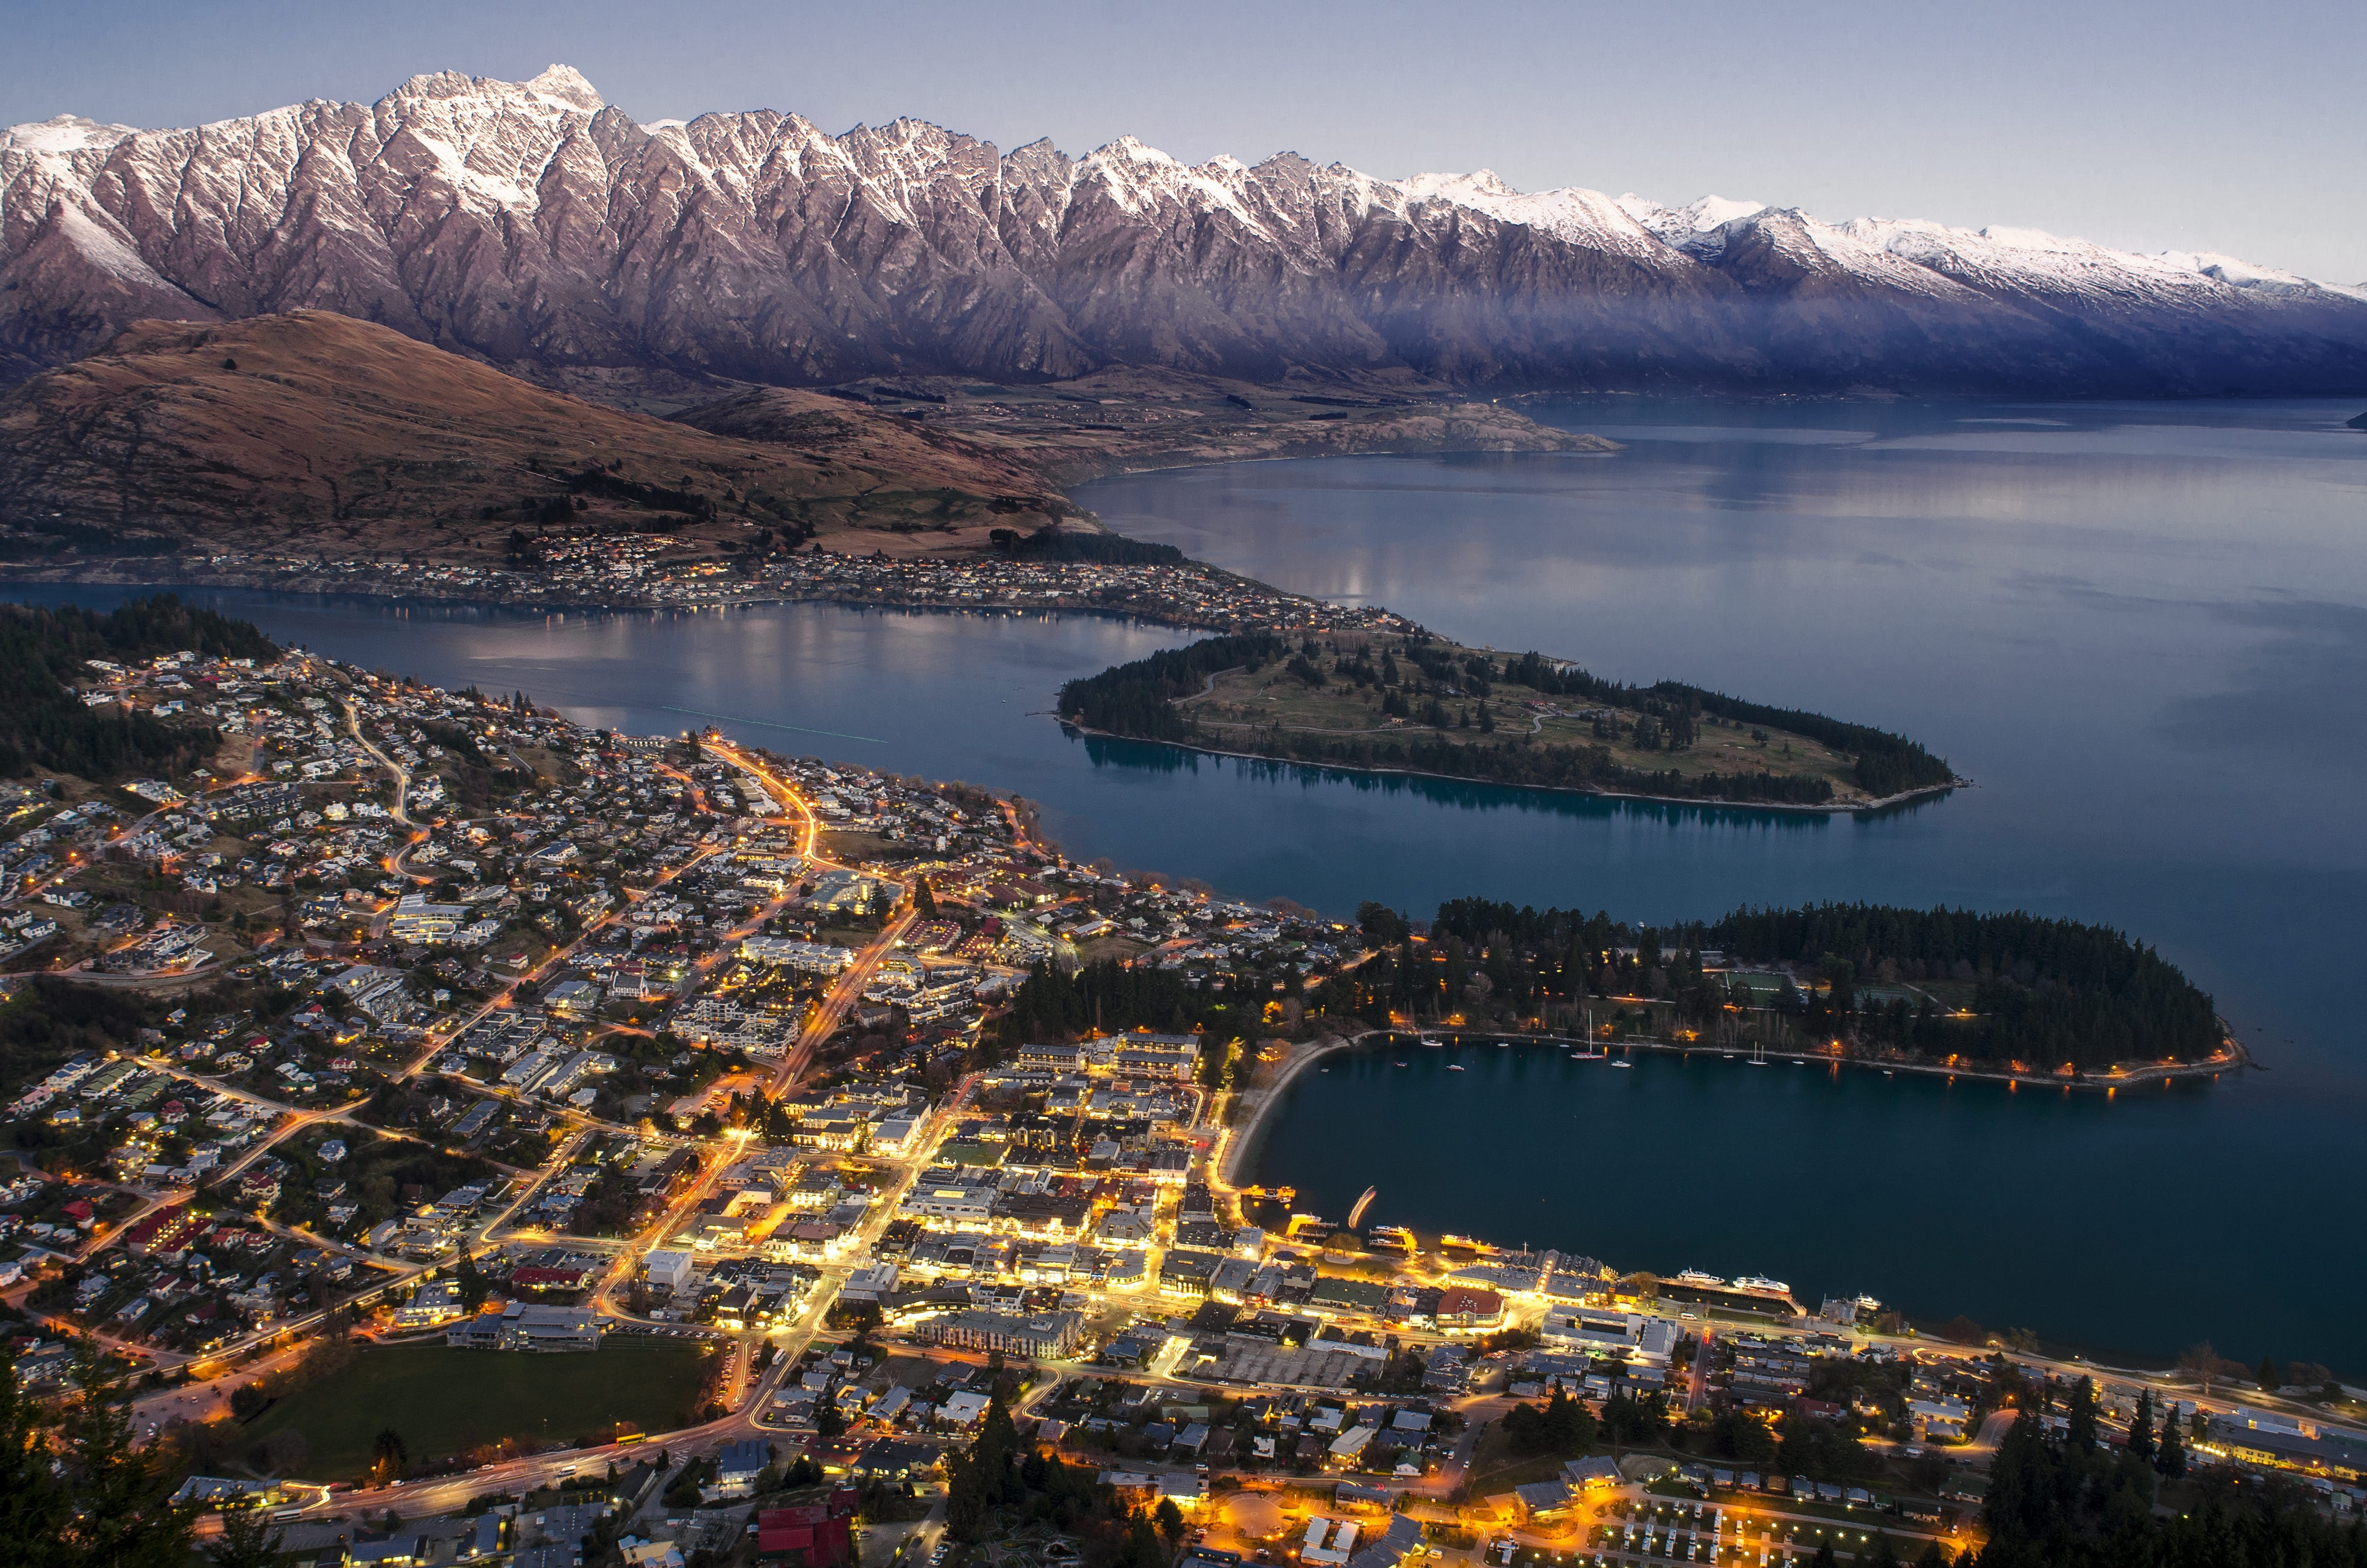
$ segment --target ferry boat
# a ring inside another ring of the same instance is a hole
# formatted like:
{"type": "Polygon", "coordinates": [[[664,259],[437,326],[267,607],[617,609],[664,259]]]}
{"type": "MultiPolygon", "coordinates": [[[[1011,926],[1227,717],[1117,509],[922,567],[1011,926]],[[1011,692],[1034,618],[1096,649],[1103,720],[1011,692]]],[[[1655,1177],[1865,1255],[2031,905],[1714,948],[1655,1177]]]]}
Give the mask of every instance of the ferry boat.
{"type": "Polygon", "coordinates": [[[1728,1282],[1722,1278],[1700,1270],[1688,1268],[1680,1272],[1675,1278],[1678,1284],[1709,1288],[1725,1288],[1728,1282]]]}
{"type": "Polygon", "coordinates": [[[1745,1276],[1734,1279],[1734,1288],[1746,1292],[1789,1298],[1791,1287],[1785,1282],[1763,1277],[1745,1276]]]}

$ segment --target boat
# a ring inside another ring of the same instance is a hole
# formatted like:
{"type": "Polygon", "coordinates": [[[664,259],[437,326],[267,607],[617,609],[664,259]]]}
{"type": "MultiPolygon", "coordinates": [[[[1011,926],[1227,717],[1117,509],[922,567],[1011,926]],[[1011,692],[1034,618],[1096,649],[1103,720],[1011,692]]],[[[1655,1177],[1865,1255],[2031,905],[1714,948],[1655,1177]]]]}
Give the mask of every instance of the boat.
{"type": "Polygon", "coordinates": [[[1623,1059],[1611,1062],[1611,1065],[1615,1068],[1625,1070],[1633,1070],[1633,1062],[1623,1059]]]}
{"type": "Polygon", "coordinates": [[[1433,1049],[1443,1049],[1443,1042],[1437,1040],[1426,1036],[1420,1037],[1418,1041],[1421,1046],[1433,1049]]]}
{"type": "Polygon", "coordinates": [[[1406,1062],[1399,1061],[1393,1063],[1397,1067],[1402,1068],[1408,1065],[1406,1062]]]}
{"type": "Polygon", "coordinates": [[[1733,1283],[1735,1289],[1750,1293],[1789,1298],[1791,1289],[1786,1282],[1762,1277],[1745,1276],[1737,1278],[1733,1283]]]}
{"type": "Polygon", "coordinates": [[[1462,1072],[1467,1071],[1466,1067],[1459,1063],[1451,1063],[1446,1066],[1446,1071],[1462,1072]]]}
{"type": "Polygon", "coordinates": [[[1675,1278],[1678,1284],[1708,1288],[1725,1288],[1727,1283],[1723,1278],[1711,1275],[1700,1270],[1688,1268],[1680,1272],[1675,1278]]]}

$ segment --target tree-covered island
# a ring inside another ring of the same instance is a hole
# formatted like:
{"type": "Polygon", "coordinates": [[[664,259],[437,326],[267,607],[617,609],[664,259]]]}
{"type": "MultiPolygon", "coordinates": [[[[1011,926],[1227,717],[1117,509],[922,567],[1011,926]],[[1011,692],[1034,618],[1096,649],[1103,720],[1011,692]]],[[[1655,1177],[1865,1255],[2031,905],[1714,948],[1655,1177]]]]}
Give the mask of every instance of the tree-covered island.
{"type": "Polygon", "coordinates": [[[1643,687],[1612,681],[1534,652],[1514,655],[1463,647],[1417,631],[1405,635],[1346,632],[1293,640],[1265,632],[1215,637],[1067,683],[1057,706],[1064,722],[1088,731],[1214,751],[1354,769],[1421,773],[1515,786],[1710,801],[1844,810],[1948,789],[1960,782],[1945,760],[1896,733],[1810,712],[1769,707],[1671,680],[1643,687]]]}

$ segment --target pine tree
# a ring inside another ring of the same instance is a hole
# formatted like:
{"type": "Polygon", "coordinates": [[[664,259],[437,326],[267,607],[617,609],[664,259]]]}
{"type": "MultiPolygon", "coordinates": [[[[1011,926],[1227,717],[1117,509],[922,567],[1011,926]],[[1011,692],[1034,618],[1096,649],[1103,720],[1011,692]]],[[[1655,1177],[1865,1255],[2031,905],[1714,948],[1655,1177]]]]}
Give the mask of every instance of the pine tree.
{"type": "Polygon", "coordinates": [[[2093,1449],[2096,1444],[2097,1411],[2094,1384],[2091,1377],[2084,1376],[2071,1389],[2068,1402],[2067,1443],[2075,1451],[2084,1452],[2093,1449]]]}
{"type": "Polygon", "coordinates": [[[2159,1438],[2155,1457],[2155,1467],[2163,1475],[2174,1478],[2184,1475],[2187,1466],[2185,1444],[2179,1428],[2178,1406],[2174,1401],[2166,1403],[2163,1410],[2159,1438]]]}
{"type": "Polygon", "coordinates": [[[222,1508],[221,1534],[206,1552],[213,1568],[276,1568],[280,1561],[281,1532],[273,1527],[262,1504],[252,1500],[222,1508]]]}
{"type": "Polygon", "coordinates": [[[2282,1386],[2284,1379],[2271,1358],[2264,1356],[2257,1374],[2260,1388],[2265,1392],[2273,1392],[2282,1386]]]}
{"type": "Polygon", "coordinates": [[[2150,1389],[2141,1389],[2132,1420],[2126,1448],[2129,1454],[2142,1460],[2151,1460],[2155,1452],[2153,1397],[2150,1389]]]}

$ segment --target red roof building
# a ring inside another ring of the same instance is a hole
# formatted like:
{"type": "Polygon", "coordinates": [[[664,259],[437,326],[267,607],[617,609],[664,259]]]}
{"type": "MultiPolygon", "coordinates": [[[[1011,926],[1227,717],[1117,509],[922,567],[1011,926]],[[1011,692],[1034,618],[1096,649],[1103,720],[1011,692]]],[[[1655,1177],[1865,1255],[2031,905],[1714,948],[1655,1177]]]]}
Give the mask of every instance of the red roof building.
{"type": "Polygon", "coordinates": [[[1491,1327],[1501,1324],[1503,1314],[1503,1298],[1496,1292],[1473,1288],[1453,1287],[1443,1290],[1434,1315],[1434,1320],[1441,1328],[1476,1328],[1491,1327]]]}
{"type": "Polygon", "coordinates": [[[853,1488],[838,1487],[817,1496],[817,1501],[761,1511],[757,1517],[758,1552],[761,1557],[780,1562],[793,1568],[851,1568],[854,1559],[851,1528],[857,1495],[853,1488]]]}

